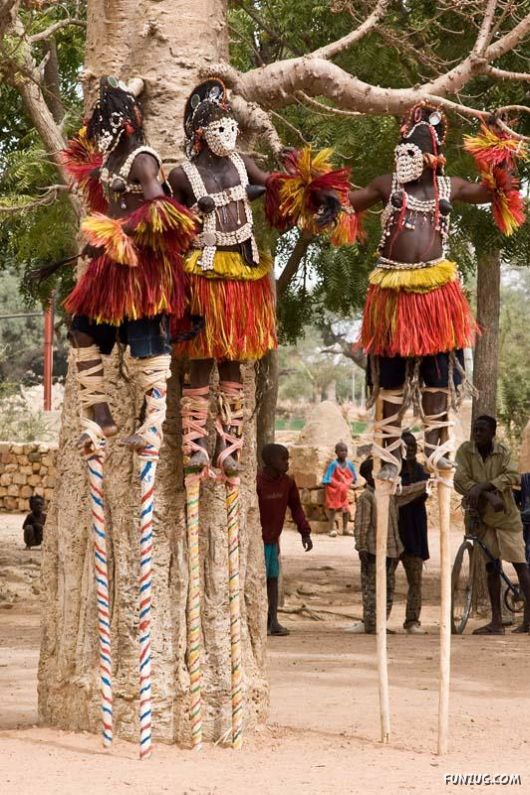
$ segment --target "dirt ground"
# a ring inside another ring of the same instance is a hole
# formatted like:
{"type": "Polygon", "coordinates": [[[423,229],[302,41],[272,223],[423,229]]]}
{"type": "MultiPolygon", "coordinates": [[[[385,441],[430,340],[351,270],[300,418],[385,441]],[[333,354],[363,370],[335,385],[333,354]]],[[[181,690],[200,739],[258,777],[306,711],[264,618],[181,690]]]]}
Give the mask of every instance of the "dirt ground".
{"type": "MultiPolygon", "coordinates": [[[[36,684],[39,640],[38,573],[41,551],[26,552],[21,542],[22,517],[1,515],[0,528],[0,793],[30,795],[123,793],[149,795],[166,792],[235,795],[252,792],[274,795],[383,792],[457,793],[463,786],[444,783],[445,774],[520,774],[521,786],[466,786],[471,792],[530,791],[530,636],[471,637],[468,631],[453,642],[450,753],[442,759],[436,755],[438,642],[437,634],[438,562],[436,534],[431,535],[432,558],[427,567],[423,620],[428,636],[409,636],[401,633],[406,588],[402,569],[398,574],[396,603],[389,624],[398,634],[388,637],[392,733],[390,745],[380,745],[374,636],[345,634],[344,629],[360,615],[359,571],[351,537],[316,537],[313,552],[304,553],[297,533],[284,533],[282,548],[287,608],[309,608],[299,613],[284,613],[281,621],[292,630],[290,637],[270,639],[269,672],[271,687],[271,710],[268,725],[246,737],[243,752],[209,746],[199,753],[158,744],[150,761],[139,763],[136,746],[120,741],[109,751],[102,751],[98,737],[37,727],[36,684]]],[[[452,548],[456,549],[460,536],[455,530],[452,548]]]]}

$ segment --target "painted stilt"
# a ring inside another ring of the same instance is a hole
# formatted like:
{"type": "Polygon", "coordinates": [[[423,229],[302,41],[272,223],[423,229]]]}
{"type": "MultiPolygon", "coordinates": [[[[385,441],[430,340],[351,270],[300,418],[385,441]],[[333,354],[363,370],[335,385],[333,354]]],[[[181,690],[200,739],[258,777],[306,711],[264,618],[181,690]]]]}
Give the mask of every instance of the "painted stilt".
{"type": "Polygon", "coordinates": [[[113,722],[112,669],[109,592],[107,553],[107,535],[105,525],[105,517],[103,487],[103,466],[105,455],[105,442],[101,442],[95,451],[86,457],[89,479],[94,555],[100,663],[101,710],[102,720],[102,738],[104,746],[110,746],[113,739],[113,722]]]}
{"type": "Polygon", "coordinates": [[[188,573],[189,579],[187,609],[187,633],[188,637],[187,660],[190,679],[190,714],[193,749],[201,750],[202,745],[202,700],[201,696],[202,676],[201,658],[202,654],[201,623],[200,572],[199,549],[199,518],[200,474],[194,473],[185,476],[188,553],[188,573]]]}
{"type": "Polygon", "coordinates": [[[240,487],[238,478],[234,478],[226,482],[226,498],[228,541],[229,591],[231,660],[231,695],[232,717],[232,747],[238,750],[242,748],[243,732],[242,675],[241,643],[240,571],[239,550],[240,538],[240,487]]]}

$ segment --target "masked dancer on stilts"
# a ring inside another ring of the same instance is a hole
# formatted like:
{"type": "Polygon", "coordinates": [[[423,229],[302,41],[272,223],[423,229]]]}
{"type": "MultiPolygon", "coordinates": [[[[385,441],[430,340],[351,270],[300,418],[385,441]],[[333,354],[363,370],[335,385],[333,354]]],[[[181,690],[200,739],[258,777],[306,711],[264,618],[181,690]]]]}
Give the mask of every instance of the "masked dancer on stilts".
{"type": "MultiPolygon", "coordinates": [[[[210,380],[213,364],[217,362],[219,374],[216,421],[217,443],[212,463],[227,483],[227,507],[230,553],[231,613],[237,612],[239,593],[238,572],[238,490],[244,411],[244,400],[241,369],[242,362],[259,359],[276,346],[275,296],[271,257],[259,252],[254,235],[251,201],[265,194],[268,219],[282,231],[296,225],[305,226],[315,233],[326,232],[337,242],[352,242],[352,214],[339,212],[347,206],[348,174],[347,170],[333,171],[329,161],[329,153],[292,152],[287,156],[286,172],[270,174],[260,169],[250,157],[237,151],[238,124],[231,111],[225,87],[220,80],[212,79],[197,86],[187,102],[184,123],[187,142],[187,161],[169,173],[169,181],[175,198],[199,214],[202,228],[185,263],[190,295],[190,314],[204,318],[204,327],[192,341],[177,345],[177,353],[190,361],[189,385],[184,388],[182,403],[183,436],[185,465],[189,475],[211,471],[206,428],[210,403],[210,380]]],[[[197,482],[192,492],[188,491],[188,502],[196,524],[197,482]]],[[[233,644],[238,637],[237,618],[232,614],[233,644]]],[[[238,744],[240,735],[240,723],[233,728],[233,743],[238,744]]],[[[196,549],[196,539],[191,539],[188,547],[196,549]]]]}
{"type": "Polygon", "coordinates": [[[472,345],[478,329],[462,287],[457,264],[445,258],[453,203],[459,201],[474,204],[492,203],[494,218],[500,230],[509,235],[524,219],[518,182],[514,172],[516,158],[523,154],[520,144],[493,124],[483,126],[479,136],[466,139],[466,147],[476,158],[482,178],[479,184],[445,175],[444,147],[448,124],[441,109],[423,102],[413,107],[402,122],[400,142],[395,149],[395,172],[375,178],[366,188],[349,192],[350,203],[358,213],[382,202],[382,234],[376,265],[370,276],[360,341],[369,358],[369,382],[376,407],[374,455],[382,461],[376,477],[378,514],[378,597],[378,650],[382,712],[382,740],[388,740],[389,728],[386,665],[386,634],[384,561],[388,499],[397,484],[401,467],[401,419],[411,402],[419,405],[424,427],[424,448],[427,464],[439,484],[442,570],[441,667],[439,746],[442,753],[447,745],[447,709],[449,676],[450,610],[449,506],[452,464],[449,410],[456,407],[456,392],[464,380],[463,349],[472,345]]]}
{"type": "MultiPolygon", "coordinates": [[[[77,184],[90,211],[81,228],[89,243],[83,252],[90,260],[64,304],[73,317],[70,334],[76,359],[82,432],[77,444],[88,460],[89,472],[98,478],[96,492],[98,525],[94,524],[98,606],[100,588],[107,592],[103,628],[107,635],[103,649],[106,668],[104,680],[111,696],[110,636],[103,497],[104,471],[103,462],[106,440],[118,433],[109,405],[101,356],[110,354],[117,341],[130,348],[129,370],[144,393],[143,422],[123,443],[138,454],[142,493],[140,540],[140,670],[141,756],[149,755],[151,744],[150,615],[151,598],[152,522],[156,463],[162,440],[162,430],[166,409],[166,381],[170,374],[169,314],[180,318],[186,310],[182,256],[197,228],[192,213],[165,194],[160,178],[161,157],[145,143],[141,110],[134,94],[114,77],[101,78],[99,98],[85,124],[63,153],[64,167],[77,184]],[[96,460],[97,474],[92,472],[96,460]]],[[[111,734],[111,712],[106,714],[111,734]]]]}

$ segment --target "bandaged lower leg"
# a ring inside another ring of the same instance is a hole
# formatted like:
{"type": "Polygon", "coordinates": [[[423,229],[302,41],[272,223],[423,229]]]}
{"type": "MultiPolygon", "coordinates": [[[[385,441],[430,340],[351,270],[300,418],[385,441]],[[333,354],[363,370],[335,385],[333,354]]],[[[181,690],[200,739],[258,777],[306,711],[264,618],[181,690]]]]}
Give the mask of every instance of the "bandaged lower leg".
{"type": "Polygon", "coordinates": [[[156,357],[140,358],[132,358],[128,364],[135,382],[139,385],[145,396],[145,419],[141,426],[130,436],[123,443],[145,457],[158,457],[163,437],[162,429],[166,414],[166,383],[171,374],[170,367],[171,355],[161,355],[156,357]]]}
{"type": "Polygon", "coordinates": [[[241,382],[235,381],[220,381],[219,385],[218,414],[215,425],[218,436],[218,452],[216,464],[224,473],[228,477],[235,477],[240,472],[239,457],[243,443],[242,438],[244,411],[244,394],[241,382]]]}
{"type": "Polygon", "coordinates": [[[209,410],[209,385],[197,388],[184,387],[181,402],[181,410],[183,443],[182,447],[183,453],[184,467],[189,470],[195,470],[200,471],[209,465],[210,459],[207,449],[207,440],[208,434],[206,428],[209,410]]]}
{"type": "Polygon", "coordinates": [[[401,417],[404,395],[402,390],[380,389],[378,399],[383,401],[383,418],[375,420],[374,432],[373,455],[381,460],[381,468],[375,476],[378,480],[397,481],[400,471],[402,458],[401,453],[402,448],[401,431],[401,417]],[[393,407],[398,407],[393,411],[393,407]]]}
{"type": "Polygon", "coordinates": [[[77,445],[86,453],[101,448],[107,438],[115,434],[117,430],[109,410],[104,381],[103,367],[99,348],[95,345],[73,348],[76,365],[76,378],[80,387],[78,394],[82,432],[77,445]]]}
{"type": "Polygon", "coordinates": [[[449,418],[448,410],[449,398],[449,389],[425,387],[422,391],[422,415],[424,426],[424,447],[427,465],[431,471],[452,469],[453,465],[450,457],[454,447],[451,430],[454,424],[449,418]]]}

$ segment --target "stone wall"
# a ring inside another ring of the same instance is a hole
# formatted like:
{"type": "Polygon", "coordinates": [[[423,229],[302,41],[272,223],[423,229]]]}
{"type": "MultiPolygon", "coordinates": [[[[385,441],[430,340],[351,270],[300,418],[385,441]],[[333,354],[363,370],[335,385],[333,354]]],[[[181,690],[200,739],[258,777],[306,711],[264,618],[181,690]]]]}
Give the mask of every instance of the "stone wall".
{"type": "Polygon", "coordinates": [[[29,511],[29,498],[35,494],[43,496],[47,505],[53,495],[56,476],[56,466],[57,444],[35,443],[20,444],[8,442],[0,442],[0,511],[25,512],[29,511]]]}

